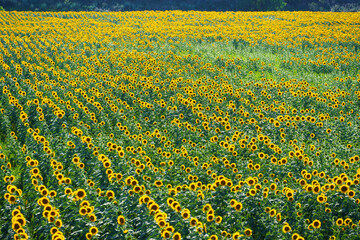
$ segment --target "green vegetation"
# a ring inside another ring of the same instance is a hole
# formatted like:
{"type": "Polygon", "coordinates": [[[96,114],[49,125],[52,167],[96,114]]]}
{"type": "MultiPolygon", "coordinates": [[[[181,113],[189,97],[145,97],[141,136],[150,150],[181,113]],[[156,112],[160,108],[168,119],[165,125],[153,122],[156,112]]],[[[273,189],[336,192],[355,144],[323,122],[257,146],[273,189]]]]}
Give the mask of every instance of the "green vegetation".
{"type": "Polygon", "coordinates": [[[284,11],[264,12],[133,11],[129,12],[0,12],[0,239],[72,240],[149,239],[237,240],[242,239],[344,239],[357,240],[360,233],[360,83],[359,62],[360,58],[359,13],[290,12],[284,11]]]}
{"type": "Polygon", "coordinates": [[[274,11],[278,10],[303,11],[307,10],[314,11],[360,11],[360,5],[351,0],[184,0],[180,1],[158,0],[82,0],[44,0],[40,1],[36,0],[4,0],[0,3],[8,11],[14,10],[23,11],[109,11],[126,11],[149,10],[189,10],[212,11],[274,11]]]}

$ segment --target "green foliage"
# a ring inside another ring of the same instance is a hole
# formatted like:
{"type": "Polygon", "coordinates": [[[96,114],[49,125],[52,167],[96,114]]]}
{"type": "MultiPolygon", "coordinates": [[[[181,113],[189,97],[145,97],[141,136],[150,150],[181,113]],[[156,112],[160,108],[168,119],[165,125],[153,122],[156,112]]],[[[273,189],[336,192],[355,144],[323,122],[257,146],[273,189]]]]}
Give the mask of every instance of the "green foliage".
{"type": "Polygon", "coordinates": [[[67,239],[83,239],[91,227],[96,226],[99,231],[92,239],[161,239],[164,229],[159,224],[163,219],[186,239],[208,240],[210,235],[227,235],[233,238],[251,228],[253,239],[295,239],[298,233],[306,239],[328,239],[333,235],[340,239],[358,239],[359,226],[339,228],[335,222],[338,218],[349,219],[358,226],[360,218],[359,178],[360,127],[359,123],[360,81],[358,59],[359,43],[350,39],[357,37],[356,19],[345,25],[344,20],[357,14],[300,13],[282,12],[260,13],[213,13],[172,11],[168,12],[104,13],[90,12],[52,13],[6,12],[1,14],[9,19],[12,32],[2,27],[0,81],[0,239],[14,239],[13,223],[22,218],[12,210],[19,209],[26,220],[24,230],[30,239],[45,240],[56,238],[49,232],[55,224],[49,216],[49,206],[64,224],[57,229],[67,239]],[[318,28],[304,40],[291,37],[310,27],[318,28]],[[185,209],[202,223],[194,227],[180,212],[185,209]],[[221,223],[207,219],[210,210],[204,210],[206,205],[210,205],[212,214],[222,217],[221,223]],[[76,197],[77,188],[87,192],[83,200],[76,197]],[[269,30],[262,28],[274,21],[273,35],[269,36],[269,30]],[[83,203],[91,205],[84,216],[80,210],[83,203]],[[117,216],[125,216],[125,225],[118,224],[117,216]],[[347,34],[331,38],[338,29],[347,34]],[[317,220],[322,228],[314,229],[310,226],[317,220]],[[44,30],[29,32],[29,25],[44,30]],[[241,204],[240,210],[230,203],[234,200],[241,204]],[[48,197],[50,205],[42,203],[44,195],[48,197]],[[9,193],[17,196],[16,201],[10,201],[9,193]],[[282,230],[288,224],[293,229],[289,232],[282,230]],[[90,212],[96,215],[97,221],[91,221],[90,212]],[[270,215],[270,208],[282,215],[270,215]],[[113,198],[106,196],[108,191],[113,191],[113,198]],[[64,192],[68,188],[73,189],[73,194],[64,192]],[[314,16],[328,20],[320,22],[314,16]],[[159,211],[152,210],[151,206],[159,207],[159,211]],[[348,191],[341,190],[342,186],[349,187],[348,191]],[[189,31],[195,31],[189,35],[181,35],[189,31]],[[56,196],[44,191],[55,191],[56,196]],[[332,27],[339,22],[338,28],[332,27]]]}
{"type": "Polygon", "coordinates": [[[286,2],[283,0],[253,0],[254,10],[259,11],[276,11],[283,10],[285,7],[286,6],[286,2]]]}
{"type": "Polygon", "coordinates": [[[152,0],[92,0],[88,1],[82,0],[44,0],[40,1],[36,0],[4,0],[2,3],[6,10],[47,11],[122,11],[145,10],[178,10],[223,11],[268,11],[291,10],[333,11],[359,11],[360,5],[348,0],[219,0],[196,0],[170,1],[162,0],[158,1],[152,0]]]}

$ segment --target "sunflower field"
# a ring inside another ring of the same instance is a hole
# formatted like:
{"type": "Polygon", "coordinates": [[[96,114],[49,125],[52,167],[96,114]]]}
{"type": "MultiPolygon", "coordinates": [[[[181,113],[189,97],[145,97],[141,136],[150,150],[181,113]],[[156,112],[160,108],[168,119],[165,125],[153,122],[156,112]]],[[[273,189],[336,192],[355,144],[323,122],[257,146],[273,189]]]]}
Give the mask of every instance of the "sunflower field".
{"type": "Polygon", "coordinates": [[[40,240],[81,239],[211,239],[359,239],[360,226],[360,13],[288,12],[198,12],[194,11],[88,12],[3,12],[0,18],[0,239],[33,239],[40,240]]]}

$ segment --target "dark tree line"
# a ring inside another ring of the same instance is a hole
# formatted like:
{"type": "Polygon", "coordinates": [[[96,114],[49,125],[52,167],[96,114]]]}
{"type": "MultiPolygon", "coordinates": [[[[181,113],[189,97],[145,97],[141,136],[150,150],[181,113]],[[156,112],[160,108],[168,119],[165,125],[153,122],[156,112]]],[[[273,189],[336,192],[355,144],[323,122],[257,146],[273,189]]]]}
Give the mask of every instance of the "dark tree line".
{"type": "Polygon", "coordinates": [[[302,10],[319,11],[360,11],[360,5],[357,0],[0,0],[0,6],[4,9],[9,11],[13,10],[22,11],[30,10],[35,11],[118,11],[154,10],[188,10],[211,11],[264,11],[283,10],[298,11],[302,10]]]}

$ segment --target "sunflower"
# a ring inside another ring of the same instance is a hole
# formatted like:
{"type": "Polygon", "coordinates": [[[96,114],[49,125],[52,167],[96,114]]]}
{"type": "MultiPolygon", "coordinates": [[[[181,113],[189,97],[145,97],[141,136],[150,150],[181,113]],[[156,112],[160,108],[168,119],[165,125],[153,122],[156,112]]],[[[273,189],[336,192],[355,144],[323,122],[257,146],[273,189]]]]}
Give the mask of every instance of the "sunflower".
{"type": "Polygon", "coordinates": [[[275,209],[271,209],[269,213],[271,217],[274,217],[276,214],[276,210],[275,209]]]}
{"type": "Polygon", "coordinates": [[[158,180],[154,182],[154,184],[156,187],[160,187],[164,185],[163,184],[161,180],[158,180]]]}
{"type": "Polygon", "coordinates": [[[52,227],[50,230],[50,232],[53,236],[58,230],[58,228],[57,227],[52,227]]]}
{"type": "Polygon", "coordinates": [[[207,217],[207,221],[210,222],[214,220],[215,218],[216,217],[212,214],[208,214],[207,217]]]}
{"type": "Polygon", "coordinates": [[[322,195],[320,195],[316,198],[319,203],[323,203],[326,202],[326,196],[325,196],[321,194],[322,195]]]}
{"type": "Polygon", "coordinates": [[[66,188],[64,191],[65,194],[68,195],[72,194],[72,189],[70,188],[66,188]]]}
{"type": "Polygon", "coordinates": [[[13,222],[12,225],[12,229],[16,232],[23,226],[18,222],[13,222]]]}
{"type": "Polygon", "coordinates": [[[124,216],[120,215],[119,217],[118,215],[117,222],[119,225],[124,225],[125,224],[125,220],[124,216]]]}
{"type": "Polygon", "coordinates": [[[351,222],[352,224],[352,220],[350,218],[346,218],[344,221],[344,223],[346,226],[350,225],[351,222]]]}
{"type": "Polygon", "coordinates": [[[222,222],[222,217],[221,216],[217,216],[215,220],[215,222],[219,224],[220,223],[222,222]]]}
{"type": "Polygon", "coordinates": [[[321,222],[319,220],[315,220],[315,222],[314,220],[312,224],[314,228],[320,228],[321,226],[321,222]]]}
{"type": "Polygon", "coordinates": [[[344,222],[345,221],[341,218],[338,218],[336,221],[336,225],[338,226],[342,226],[344,222]]]}
{"type": "Polygon", "coordinates": [[[165,227],[166,225],[166,221],[164,219],[160,219],[158,222],[158,226],[161,228],[165,227]]]}
{"type": "Polygon", "coordinates": [[[20,214],[21,214],[20,210],[16,208],[16,210],[15,208],[12,212],[12,216],[14,217],[20,214]]]}
{"type": "Polygon", "coordinates": [[[181,234],[178,232],[176,232],[173,236],[173,240],[181,240],[181,234]]]}
{"type": "Polygon", "coordinates": [[[189,211],[185,211],[185,209],[181,214],[184,219],[188,219],[190,216],[190,212],[189,211]]]}
{"type": "Polygon", "coordinates": [[[50,222],[54,222],[55,221],[55,217],[50,215],[48,217],[48,221],[50,222]]]}
{"type": "Polygon", "coordinates": [[[248,228],[246,230],[245,228],[244,234],[249,237],[250,236],[252,235],[252,230],[248,228]]]}
{"type": "Polygon", "coordinates": [[[151,204],[149,209],[155,211],[157,211],[159,209],[159,205],[155,203],[151,204]]]}
{"type": "Polygon", "coordinates": [[[166,238],[170,238],[170,232],[166,230],[162,232],[162,237],[166,239],[166,238]]]}
{"type": "Polygon", "coordinates": [[[241,211],[243,206],[242,207],[242,203],[238,202],[234,205],[235,210],[237,211],[241,211]]]}
{"type": "Polygon", "coordinates": [[[98,228],[95,226],[94,226],[89,229],[89,233],[93,234],[91,235],[96,235],[98,232],[98,228]]]}
{"type": "Polygon", "coordinates": [[[111,162],[109,161],[104,161],[103,164],[104,168],[110,168],[111,166],[111,162]]]}
{"type": "Polygon", "coordinates": [[[56,197],[57,193],[55,190],[51,190],[49,193],[50,197],[53,197],[51,198],[56,197]]]}
{"type": "Polygon", "coordinates": [[[91,222],[95,222],[97,220],[96,215],[92,214],[88,215],[88,217],[91,222]]]}
{"type": "Polygon", "coordinates": [[[82,207],[79,209],[79,213],[83,216],[87,214],[87,210],[86,207],[82,207]]]}
{"type": "Polygon", "coordinates": [[[44,206],[44,211],[49,211],[49,213],[52,209],[52,206],[49,204],[44,206]]]}
{"type": "Polygon", "coordinates": [[[273,183],[270,185],[270,189],[274,191],[277,189],[277,185],[274,183],[273,183]]]}
{"type": "Polygon", "coordinates": [[[44,206],[50,203],[49,199],[46,197],[42,197],[40,200],[41,205],[44,206]]]}
{"type": "Polygon", "coordinates": [[[135,186],[133,189],[133,190],[135,193],[139,193],[141,191],[141,187],[139,186],[135,186]]]}
{"type": "Polygon", "coordinates": [[[196,226],[198,222],[197,218],[191,218],[190,223],[190,224],[192,227],[196,226]]]}
{"type": "Polygon", "coordinates": [[[233,240],[237,240],[241,237],[244,235],[242,235],[238,232],[235,232],[232,237],[233,240]]]}
{"type": "Polygon", "coordinates": [[[82,199],[86,197],[86,193],[84,189],[78,189],[75,193],[75,194],[78,199],[82,199]]]}
{"type": "Polygon", "coordinates": [[[291,227],[287,224],[285,224],[282,229],[283,232],[286,233],[290,232],[291,231],[291,227]]]}
{"type": "Polygon", "coordinates": [[[295,232],[292,236],[292,240],[298,240],[300,237],[300,235],[296,233],[295,232]]]}
{"type": "Polygon", "coordinates": [[[207,240],[218,240],[218,236],[216,235],[211,235],[209,239],[207,240]]]}
{"type": "Polygon", "coordinates": [[[347,185],[341,185],[340,187],[340,191],[343,193],[347,193],[349,190],[349,186],[347,185]]]}
{"type": "Polygon", "coordinates": [[[90,240],[92,238],[92,234],[91,233],[87,233],[86,235],[86,239],[90,240]]]}
{"type": "Polygon", "coordinates": [[[353,198],[355,196],[355,192],[353,190],[349,190],[347,193],[350,198],[353,198]]]}
{"type": "Polygon", "coordinates": [[[251,189],[249,192],[251,196],[255,196],[256,192],[256,190],[255,189],[251,189]]]}
{"type": "Polygon", "coordinates": [[[106,196],[109,200],[113,199],[115,195],[113,191],[111,190],[110,190],[106,192],[106,196]]]}
{"type": "Polygon", "coordinates": [[[57,219],[55,222],[56,227],[60,228],[62,225],[62,220],[61,219],[57,219]]]}

